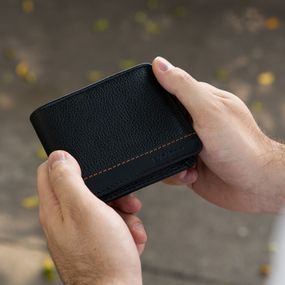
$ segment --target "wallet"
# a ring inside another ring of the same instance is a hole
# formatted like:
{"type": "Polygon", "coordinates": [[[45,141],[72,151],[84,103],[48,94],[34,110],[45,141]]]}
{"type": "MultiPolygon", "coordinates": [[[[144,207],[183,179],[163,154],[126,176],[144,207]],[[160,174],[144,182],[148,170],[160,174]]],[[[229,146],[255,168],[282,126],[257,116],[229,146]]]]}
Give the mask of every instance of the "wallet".
{"type": "Polygon", "coordinates": [[[156,182],[195,165],[197,154],[201,151],[202,143],[192,127],[192,120],[190,115],[176,97],[161,87],[153,73],[151,64],[145,63],[113,75],[79,90],[48,103],[35,110],[30,117],[31,122],[48,156],[53,150],[64,150],[70,153],[79,163],[84,181],[90,190],[103,201],[108,202],[156,182]]]}

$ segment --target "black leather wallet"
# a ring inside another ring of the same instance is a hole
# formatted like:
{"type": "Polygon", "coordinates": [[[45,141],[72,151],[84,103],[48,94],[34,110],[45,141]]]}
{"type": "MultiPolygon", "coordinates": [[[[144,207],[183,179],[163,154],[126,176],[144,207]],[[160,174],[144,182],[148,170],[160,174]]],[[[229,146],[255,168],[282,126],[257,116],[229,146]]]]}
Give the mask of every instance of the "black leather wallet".
{"type": "Polygon", "coordinates": [[[84,88],[46,104],[40,107],[32,113],[30,119],[41,142],[48,155],[55,150],[65,150],[75,157],[81,166],[82,176],[86,184],[94,194],[106,202],[122,196],[165,178],[192,166],[195,162],[196,156],[202,148],[202,144],[192,127],[191,118],[189,114],[175,96],[170,94],[160,86],[154,75],[150,64],[142,64],[111,76],[84,88]]]}

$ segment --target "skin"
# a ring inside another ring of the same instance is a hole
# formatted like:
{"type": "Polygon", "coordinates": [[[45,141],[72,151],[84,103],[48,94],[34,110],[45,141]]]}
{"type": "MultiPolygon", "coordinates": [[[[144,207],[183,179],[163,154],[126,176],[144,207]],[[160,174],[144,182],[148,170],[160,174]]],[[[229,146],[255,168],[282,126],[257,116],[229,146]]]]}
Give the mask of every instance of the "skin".
{"type": "MultiPolygon", "coordinates": [[[[193,126],[203,143],[203,149],[200,154],[196,170],[186,171],[184,181],[187,177],[193,178],[187,185],[193,184],[192,189],[198,194],[210,202],[227,209],[245,212],[268,212],[277,213],[285,202],[285,182],[283,174],[285,166],[285,156],[284,145],[270,139],[260,130],[246,105],[235,95],[206,83],[197,81],[182,69],[173,66],[163,58],[155,58],[153,66],[153,70],[158,80],[163,87],[178,98],[190,113],[193,119],[193,126]]],[[[182,173],[165,181],[172,184],[180,184],[184,182],[178,177],[182,173]]]]}
{"type": "Polygon", "coordinates": [[[93,195],[85,185],[82,179],[79,165],[73,157],[64,151],[56,151],[50,155],[48,161],[39,166],[38,173],[39,217],[47,240],[48,247],[63,282],[68,284],[142,284],[139,253],[143,250],[146,239],[146,235],[140,220],[131,213],[140,209],[140,202],[134,197],[130,195],[114,202],[112,208],[93,195]]]}
{"type": "MultiPolygon", "coordinates": [[[[284,145],[270,139],[260,130],[246,105],[235,95],[205,83],[196,80],[183,70],[172,65],[163,58],[158,57],[153,62],[153,71],[161,85],[180,100],[193,118],[193,125],[204,145],[196,166],[168,178],[164,182],[173,185],[186,185],[208,201],[224,208],[245,212],[279,212],[285,203],[285,180],[283,176],[285,168],[285,149],[284,145]]],[[[63,151],[56,151],[50,155],[48,161],[42,164],[38,169],[37,183],[40,205],[39,211],[40,219],[49,249],[64,284],[142,284],[140,256],[144,249],[147,238],[143,225],[136,214],[141,209],[141,202],[132,194],[112,202],[107,205],[92,194],[82,180],[79,165],[71,155],[63,151]]]]}

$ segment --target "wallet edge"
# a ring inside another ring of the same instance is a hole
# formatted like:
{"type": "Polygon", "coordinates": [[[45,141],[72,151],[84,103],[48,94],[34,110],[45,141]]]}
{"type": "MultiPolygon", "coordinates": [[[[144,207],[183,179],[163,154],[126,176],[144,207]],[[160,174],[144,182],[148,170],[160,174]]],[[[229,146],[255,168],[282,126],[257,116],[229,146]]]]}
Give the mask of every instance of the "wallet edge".
{"type": "Polygon", "coordinates": [[[36,115],[38,113],[44,110],[49,107],[53,106],[54,104],[59,103],[62,101],[65,101],[83,92],[85,92],[92,88],[96,86],[104,83],[115,78],[123,75],[133,71],[134,70],[144,67],[151,68],[152,66],[151,64],[146,62],[147,63],[142,63],[135,66],[131,68],[123,70],[117,73],[115,73],[100,80],[90,84],[82,88],[80,88],[67,94],[55,99],[50,102],[44,104],[34,110],[30,115],[30,121],[33,122],[36,115]]]}

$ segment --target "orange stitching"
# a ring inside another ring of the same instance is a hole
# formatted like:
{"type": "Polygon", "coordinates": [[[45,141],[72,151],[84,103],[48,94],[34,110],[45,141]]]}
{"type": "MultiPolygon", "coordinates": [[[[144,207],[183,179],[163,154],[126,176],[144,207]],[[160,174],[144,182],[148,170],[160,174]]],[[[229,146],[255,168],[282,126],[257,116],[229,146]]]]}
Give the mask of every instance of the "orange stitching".
{"type": "Polygon", "coordinates": [[[151,154],[151,153],[159,150],[160,149],[165,147],[178,141],[192,136],[195,132],[188,134],[176,139],[164,144],[157,147],[151,150],[147,151],[146,152],[118,163],[108,168],[103,169],[88,176],[83,178],[85,180],[89,179],[106,172],[123,165],[129,162],[139,158],[146,155],[151,154]]]}

